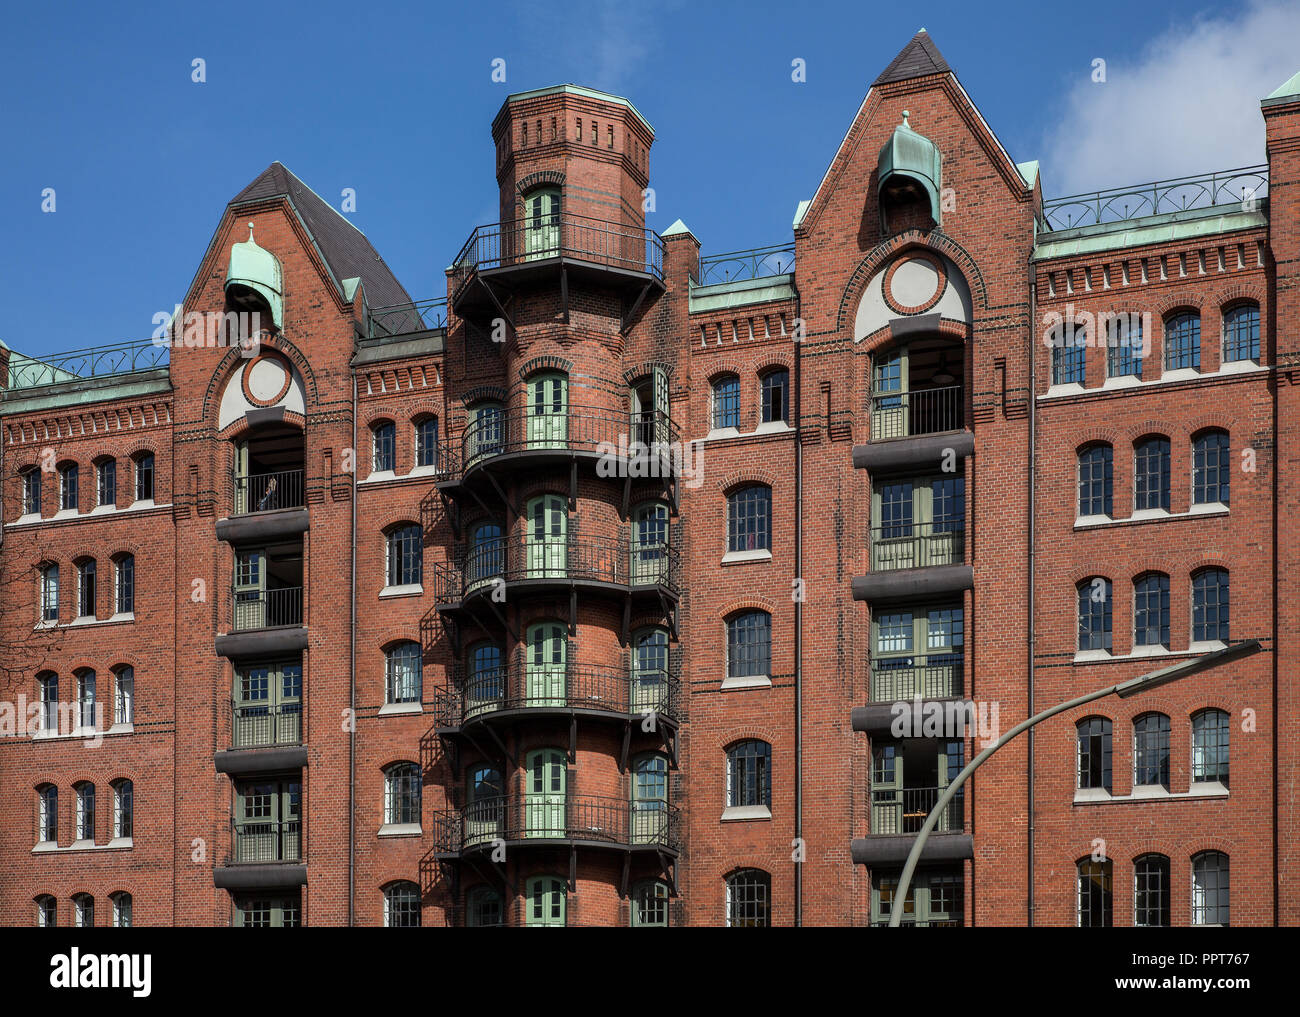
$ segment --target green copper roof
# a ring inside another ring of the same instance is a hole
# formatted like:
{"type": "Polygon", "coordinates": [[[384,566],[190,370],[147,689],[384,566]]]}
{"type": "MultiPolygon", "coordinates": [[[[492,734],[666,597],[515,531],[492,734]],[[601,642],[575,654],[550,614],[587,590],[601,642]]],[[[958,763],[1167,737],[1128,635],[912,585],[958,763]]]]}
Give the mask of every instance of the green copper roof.
{"type": "Polygon", "coordinates": [[[772,301],[792,299],[795,295],[793,286],[794,274],[783,274],[756,278],[746,278],[705,286],[691,284],[688,303],[690,313],[717,310],[772,301]]]}
{"type": "Polygon", "coordinates": [[[803,221],[811,204],[811,199],[800,200],[797,206],[792,225],[793,229],[798,229],[803,221]]]}
{"type": "Polygon", "coordinates": [[[268,251],[260,247],[253,238],[253,224],[249,223],[249,240],[232,245],[225,287],[227,291],[232,285],[242,285],[254,290],[267,300],[274,323],[278,326],[283,326],[283,283],[281,266],[277,258],[268,251]]]}
{"type": "Polygon", "coordinates": [[[932,217],[935,223],[941,223],[941,156],[937,147],[927,138],[911,129],[908,121],[910,112],[903,110],[903,121],[893,132],[879,154],[878,165],[878,188],[882,192],[887,181],[896,174],[916,181],[924,188],[930,199],[932,217]]]}
{"type": "Polygon", "coordinates": [[[692,231],[686,225],[680,217],[671,224],[660,236],[663,238],[668,238],[680,235],[693,235],[692,231]]]}
{"type": "Polygon", "coordinates": [[[168,366],[163,366],[144,371],[84,378],[71,377],[67,380],[30,389],[14,389],[0,393],[0,415],[5,415],[84,405],[170,392],[171,384],[168,366]]]}
{"type": "Polygon", "coordinates": [[[1265,98],[1264,102],[1278,101],[1300,95],[1300,72],[1298,72],[1279,86],[1265,98]]]}
{"type": "Polygon", "coordinates": [[[1039,161],[1033,160],[1017,164],[1017,169],[1028,188],[1032,189],[1039,174],[1039,161]]]}
{"type": "Polygon", "coordinates": [[[1222,205],[1104,223],[1040,234],[1034,252],[1034,260],[1089,254],[1098,252],[1213,236],[1267,225],[1266,200],[1260,198],[1258,210],[1225,212],[1222,205]]]}
{"type": "Polygon", "coordinates": [[[505,101],[505,106],[517,101],[557,94],[570,94],[623,106],[639,119],[648,131],[653,135],[654,131],[648,121],[629,100],[624,97],[573,84],[563,84],[511,94],[505,101]]]}

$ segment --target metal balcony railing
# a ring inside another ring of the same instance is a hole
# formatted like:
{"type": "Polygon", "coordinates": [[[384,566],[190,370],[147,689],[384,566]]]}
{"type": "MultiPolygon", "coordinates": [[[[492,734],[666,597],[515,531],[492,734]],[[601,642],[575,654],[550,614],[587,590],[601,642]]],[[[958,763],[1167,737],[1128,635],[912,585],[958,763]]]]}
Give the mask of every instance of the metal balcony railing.
{"type": "Polygon", "coordinates": [[[435,813],[432,826],[435,853],[448,855],[497,841],[585,841],[620,846],[680,851],[682,841],[680,809],[663,801],[631,802],[620,798],[560,794],[532,795],[506,795],[481,798],[458,810],[447,810],[435,813]]]}
{"type": "Polygon", "coordinates": [[[467,470],[490,458],[506,453],[529,451],[550,452],[561,450],[583,451],[625,456],[656,455],[672,464],[671,446],[678,441],[678,430],[666,414],[658,411],[645,411],[633,419],[626,413],[604,407],[570,406],[561,411],[537,413],[530,408],[503,410],[499,413],[471,420],[463,431],[461,442],[461,461],[467,470]]]}
{"type": "Polygon", "coordinates": [[[232,820],[232,851],[229,857],[229,863],[297,862],[302,860],[301,820],[283,820],[247,821],[232,820]]]}
{"type": "MultiPolygon", "coordinates": [[[[876,835],[913,834],[919,831],[945,788],[924,788],[878,789],[872,788],[872,818],[871,833],[876,835]]],[[[935,832],[961,832],[964,828],[964,788],[944,808],[935,827],[935,832]]]]}
{"type": "Polygon", "coordinates": [[[888,393],[875,392],[871,396],[871,426],[870,441],[876,441],[959,430],[964,427],[964,386],[956,385],[947,387],[888,393]]]}
{"type": "Polygon", "coordinates": [[[233,615],[232,630],[239,631],[286,626],[298,626],[302,624],[302,597],[303,591],[301,587],[286,587],[264,590],[233,590],[233,615]]]}
{"type": "Polygon", "coordinates": [[[447,323],[445,297],[376,307],[368,309],[367,326],[368,338],[377,339],[445,328],[447,323]]]}
{"type": "Polygon", "coordinates": [[[299,469],[277,472],[234,476],[235,502],[232,515],[237,515],[291,508],[300,508],[305,505],[304,492],[304,470],[299,469]]]}
{"type": "Polygon", "coordinates": [[[563,257],[663,279],[663,241],[652,229],[565,213],[549,217],[542,223],[531,220],[515,220],[481,226],[475,229],[453,263],[453,302],[463,286],[476,272],[512,266],[519,267],[534,261],[563,257]]]}
{"type": "Polygon", "coordinates": [[[1235,205],[1245,210],[1268,194],[1269,168],[1266,163],[1245,167],[1045,200],[1041,209],[1049,230],[1062,230],[1198,208],[1235,205]]]}
{"type": "Polygon", "coordinates": [[[9,389],[27,389],[93,377],[128,374],[168,367],[171,341],[144,339],[120,342],[55,354],[37,359],[16,352],[10,355],[8,385],[9,389]]]}
{"type": "Polygon", "coordinates": [[[457,727],[475,719],[508,710],[563,711],[585,709],[640,716],[652,714],[672,723],[679,718],[681,693],[679,680],[662,669],[628,672],[622,669],[572,663],[564,664],[527,664],[457,673],[456,687],[435,694],[435,721],[442,727],[457,727]]]}
{"type": "Polygon", "coordinates": [[[964,562],[965,514],[933,522],[895,523],[871,529],[871,568],[876,571],[883,571],[955,564],[964,562]]]}
{"type": "Polygon", "coordinates": [[[433,563],[430,572],[435,603],[448,604],[460,601],[469,594],[490,588],[500,580],[506,583],[529,580],[592,581],[630,587],[656,587],[674,593],[680,592],[680,559],[676,548],[666,542],[628,544],[597,539],[559,538],[535,540],[510,537],[485,541],[461,552],[454,564],[433,563]]]}
{"type": "Polygon", "coordinates": [[[698,263],[698,281],[701,286],[794,273],[795,268],[795,244],[783,244],[700,257],[698,263]]]}
{"type": "Polygon", "coordinates": [[[924,699],[957,698],[963,696],[963,655],[958,653],[904,657],[881,657],[873,660],[871,668],[871,701],[879,703],[913,699],[918,696],[924,699]]]}
{"type": "Polygon", "coordinates": [[[301,744],[302,726],[302,702],[275,704],[237,701],[232,699],[230,703],[231,715],[231,737],[232,747],[238,749],[301,744]]]}

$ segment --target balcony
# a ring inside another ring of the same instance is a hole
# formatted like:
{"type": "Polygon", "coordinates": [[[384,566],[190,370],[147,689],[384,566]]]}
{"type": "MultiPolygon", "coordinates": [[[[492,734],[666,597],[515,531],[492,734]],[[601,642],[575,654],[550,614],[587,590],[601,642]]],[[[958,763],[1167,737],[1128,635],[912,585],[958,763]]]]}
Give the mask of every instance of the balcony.
{"type": "Polygon", "coordinates": [[[438,692],[434,726],[450,733],[486,721],[520,719],[543,713],[602,716],[624,721],[654,714],[656,721],[675,727],[680,717],[681,692],[679,679],[662,670],[638,671],[632,674],[622,669],[572,663],[555,665],[529,665],[491,669],[457,677],[457,688],[438,692]]]}
{"type": "Polygon", "coordinates": [[[631,595],[646,594],[677,597],[680,591],[680,560],[677,550],[668,543],[637,544],[592,539],[560,538],[553,540],[531,540],[513,537],[489,540],[463,551],[455,564],[434,563],[429,571],[434,601],[441,611],[458,608],[471,598],[489,596],[500,582],[530,587],[538,590],[584,587],[600,592],[631,595]]]}
{"type": "Polygon", "coordinates": [[[304,472],[301,468],[281,471],[238,476],[234,478],[234,504],[231,514],[235,516],[305,507],[304,472]]]}
{"type": "Polygon", "coordinates": [[[682,850],[681,811],[665,802],[634,803],[618,798],[559,794],[555,795],[496,796],[479,799],[462,809],[436,813],[433,822],[434,856],[449,858],[492,849],[496,841],[516,846],[538,845],[604,848],[626,852],[651,851],[675,855],[682,850]]]}
{"type": "MultiPolygon", "coordinates": [[[[303,588],[299,586],[270,587],[265,589],[247,588],[236,585],[232,590],[232,622],[230,632],[216,637],[216,653],[231,658],[258,656],[266,656],[303,650],[307,644],[306,630],[303,626],[303,588]]],[[[300,561],[298,578],[301,582],[300,561]]]]}
{"type": "Polygon", "coordinates": [[[464,318],[484,314],[505,317],[497,287],[513,288],[527,282],[554,281],[561,283],[563,308],[567,317],[567,282],[570,277],[631,293],[640,292],[639,305],[650,288],[663,286],[663,240],[652,230],[626,223],[606,221],[567,213],[549,216],[544,221],[516,220],[477,227],[453,262],[451,308],[464,318]]]}
{"type": "Polygon", "coordinates": [[[537,413],[528,408],[502,410],[499,414],[470,420],[462,435],[459,460],[448,458],[444,472],[457,481],[469,482],[478,470],[503,472],[520,467],[523,458],[530,468],[546,463],[580,459],[614,464],[608,476],[622,478],[679,477],[682,468],[679,431],[665,413],[648,410],[631,419],[628,414],[605,407],[570,406],[561,412],[537,413]]]}
{"type": "Polygon", "coordinates": [[[944,519],[937,522],[895,523],[871,529],[871,568],[877,571],[936,567],[961,563],[964,559],[964,517],[944,519]]]}
{"type": "Polygon", "coordinates": [[[916,657],[881,658],[873,661],[871,671],[871,700],[880,704],[917,698],[926,699],[960,698],[963,693],[963,676],[964,658],[960,652],[916,657]]]}
{"type": "MultiPolygon", "coordinates": [[[[854,861],[874,868],[904,863],[922,826],[950,782],[963,767],[964,743],[957,734],[948,737],[895,740],[880,739],[873,742],[870,835],[852,840],[851,850],[854,861]]],[[[925,863],[950,862],[973,857],[973,840],[965,831],[965,786],[944,807],[921,855],[925,863]]]]}
{"type": "MultiPolygon", "coordinates": [[[[872,806],[871,835],[917,834],[945,789],[926,787],[907,787],[902,789],[872,790],[872,806]]],[[[944,808],[934,829],[936,833],[961,832],[964,828],[964,788],[944,808]]]]}
{"type": "Polygon", "coordinates": [[[875,442],[960,431],[965,427],[965,401],[963,385],[953,385],[945,387],[886,393],[873,393],[871,397],[871,424],[870,441],[875,442]]]}
{"type": "Polygon", "coordinates": [[[214,885],[220,888],[243,889],[267,889],[296,887],[306,884],[306,868],[303,863],[301,820],[243,822],[231,820],[232,846],[224,865],[214,868],[214,885]]]}

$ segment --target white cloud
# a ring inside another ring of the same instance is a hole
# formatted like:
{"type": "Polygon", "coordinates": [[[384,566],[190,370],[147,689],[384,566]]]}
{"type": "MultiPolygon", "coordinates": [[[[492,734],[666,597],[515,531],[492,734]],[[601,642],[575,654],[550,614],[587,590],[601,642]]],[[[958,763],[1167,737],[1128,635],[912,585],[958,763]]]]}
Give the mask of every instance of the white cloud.
{"type": "Polygon", "coordinates": [[[1263,163],[1266,155],[1259,101],[1300,69],[1300,5],[1291,0],[1257,0],[1228,15],[1191,17],[1152,40],[1133,60],[1096,54],[1107,61],[1105,83],[1093,83],[1086,67],[1064,99],[1064,109],[1045,139],[1042,173],[1047,197],[1263,163]]]}

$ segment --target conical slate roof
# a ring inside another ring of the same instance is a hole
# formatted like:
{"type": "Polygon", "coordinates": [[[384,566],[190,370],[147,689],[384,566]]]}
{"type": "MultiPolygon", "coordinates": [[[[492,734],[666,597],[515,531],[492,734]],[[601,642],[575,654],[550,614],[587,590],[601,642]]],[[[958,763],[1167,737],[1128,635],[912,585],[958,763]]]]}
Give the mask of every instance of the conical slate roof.
{"type": "Polygon", "coordinates": [[[925,29],[923,27],[910,41],[878,77],[872,87],[887,83],[902,81],[929,75],[947,73],[952,70],[925,29]]]}
{"type": "Polygon", "coordinates": [[[288,197],[338,282],[355,277],[362,280],[368,305],[372,308],[410,303],[411,298],[366,237],[350,222],[277,160],[235,196],[228,205],[232,209],[242,204],[283,196],[288,197]]]}

